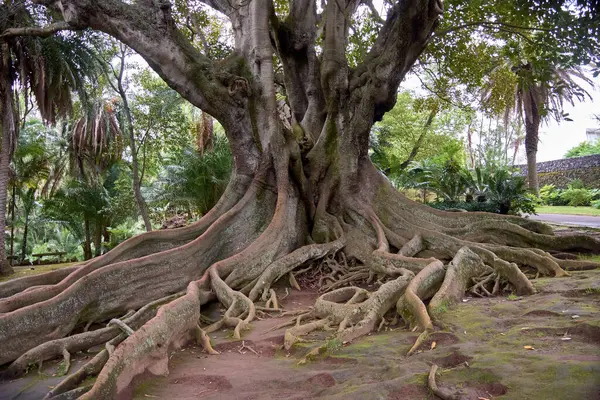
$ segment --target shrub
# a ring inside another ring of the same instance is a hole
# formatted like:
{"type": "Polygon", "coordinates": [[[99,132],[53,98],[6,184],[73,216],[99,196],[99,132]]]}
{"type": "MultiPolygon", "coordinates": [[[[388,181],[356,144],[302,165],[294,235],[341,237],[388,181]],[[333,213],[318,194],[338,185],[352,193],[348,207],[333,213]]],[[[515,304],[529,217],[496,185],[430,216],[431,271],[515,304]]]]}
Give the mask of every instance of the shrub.
{"type": "Polygon", "coordinates": [[[463,210],[473,212],[475,211],[482,212],[499,213],[500,211],[496,205],[488,202],[436,202],[428,204],[432,207],[441,210],[463,210]]]}
{"type": "Polygon", "coordinates": [[[587,189],[573,188],[569,188],[560,195],[561,199],[566,200],[567,205],[575,207],[582,206],[589,206],[591,202],[592,198],[592,194],[587,189]]]}
{"type": "Polygon", "coordinates": [[[553,185],[544,185],[540,190],[540,198],[543,204],[551,206],[564,206],[568,202],[561,198],[561,193],[562,195],[563,190],[557,188],[553,185]]]}
{"type": "Polygon", "coordinates": [[[600,209],[600,200],[596,200],[592,202],[591,205],[593,208],[600,209]]]}

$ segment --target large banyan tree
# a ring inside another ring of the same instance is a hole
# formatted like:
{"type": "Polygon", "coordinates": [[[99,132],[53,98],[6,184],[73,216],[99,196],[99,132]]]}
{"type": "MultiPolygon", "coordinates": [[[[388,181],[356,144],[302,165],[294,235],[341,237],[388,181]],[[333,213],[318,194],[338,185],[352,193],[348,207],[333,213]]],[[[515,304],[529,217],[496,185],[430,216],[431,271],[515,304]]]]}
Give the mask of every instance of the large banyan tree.
{"type": "Polygon", "coordinates": [[[324,293],[307,316],[285,334],[286,347],[311,330],[334,326],[340,339],[348,342],[376,329],[387,311],[396,312],[427,335],[434,327],[431,316],[438,305],[458,300],[474,277],[483,277],[477,291],[492,294],[509,285],[517,294],[531,294],[535,290],[522,269],[529,268],[544,276],[566,276],[567,270],[587,267],[594,264],[555,258],[549,252],[600,251],[600,241],[586,236],[554,236],[549,226],[527,219],[483,213],[448,213],[407,200],[373,165],[368,156],[370,127],[394,106],[398,87],[430,41],[444,8],[442,0],[398,0],[391,4],[371,46],[359,63],[351,68],[347,60],[350,24],[362,0],[292,0],[285,17],[276,15],[272,0],[204,0],[206,4],[229,18],[233,32],[234,53],[216,62],[190,43],[175,20],[171,2],[155,0],[35,0],[52,11],[56,20],[45,27],[10,30],[3,35],[49,35],[65,29],[102,31],[131,47],[174,89],[195,106],[215,117],[225,129],[233,155],[233,171],[230,183],[217,205],[197,222],[184,228],[146,233],[128,240],[108,253],[79,266],[0,284],[0,364],[11,364],[3,371],[8,378],[24,373],[30,364],[97,346],[106,345],[84,368],[71,374],[48,394],[48,398],[72,389],[87,399],[113,398],[131,384],[133,378],[147,371],[157,374],[167,371],[168,352],[194,338],[212,352],[206,333],[229,326],[239,338],[260,309],[278,304],[271,286],[283,277],[297,287],[294,275],[299,269],[322,268],[331,275],[322,281],[324,293]],[[203,305],[216,300],[228,309],[221,320],[207,327],[199,324],[203,305]],[[366,279],[380,283],[372,293],[350,285],[366,279]],[[89,375],[99,375],[91,389],[75,389],[89,375]],[[104,328],[89,330],[102,321],[110,321],[104,328]],[[274,63],[280,63],[284,74],[277,73],[274,63]],[[284,93],[287,106],[276,100],[284,93]],[[327,259],[327,269],[317,261],[327,259]]]}

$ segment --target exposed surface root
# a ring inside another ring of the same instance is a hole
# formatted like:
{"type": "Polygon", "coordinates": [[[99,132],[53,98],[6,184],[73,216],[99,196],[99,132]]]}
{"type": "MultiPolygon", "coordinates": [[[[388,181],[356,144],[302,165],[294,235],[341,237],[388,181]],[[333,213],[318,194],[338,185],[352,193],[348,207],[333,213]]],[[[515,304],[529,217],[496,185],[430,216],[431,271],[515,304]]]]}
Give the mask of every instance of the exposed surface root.
{"type": "MultiPolygon", "coordinates": [[[[283,341],[286,350],[316,330],[330,330],[343,343],[382,329],[387,324],[385,314],[394,309],[393,321],[399,315],[421,335],[409,353],[416,351],[433,331],[436,313],[459,301],[467,290],[478,296],[498,295],[506,285],[511,285],[519,295],[535,293],[533,285],[519,267],[532,267],[540,276],[568,276],[565,271],[597,264],[554,257],[545,251],[556,245],[557,250],[594,248],[597,240],[552,237],[546,225],[535,222],[476,213],[461,215],[430,210],[400,197],[378,173],[362,167],[364,193],[350,201],[339,176],[326,178],[330,184],[317,194],[319,205],[304,207],[305,194],[287,180],[288,167],[283,163],[258,177],[243,195],[238,192],[193,228],[143,236],[87,264],[40,278],[0,286],[0,330],[0,363],[12,362],[6,375],[19,376],[31,365],[62,356],[68,368],[71,354],[100,345],[106,347],[81,369],[68,375],[48,396],[75,393],[85,399],[112,399],[123,393],[137,376],[145,373],[166,374],[170,352],[195,339],[208,354],[217,354],[207,334],[225,327],[233,329],[233,336],[239,339],[255,318],[277,313],[295,317],[272,330],[288,327],[283,341]],[[318,289],[321,294],[309,310],[283,311],[273,285],[284,277],[294,289],[318,289]],[[201,317],[200,306],[216,298],[226,309],[221,319],[208,322],[201,317]],[[72,331],[110,320],[107,327],[68,336],[72,331]],[[99,374],[93,387],[76,388],[88,377],[99,374]],[[114,320],[131,309],[139,311],[114,320]],[[342,189],[340,196],[334,194],[337,185],[342,189]],[[187,287],[185,294],[171,295],[187,287]]],[[[433,367],[428,380],[433,392],[445,399],[461,397],[436,386],[433,367]]],[[[256,351],[243,343],[239,351],[256,351]]]]}
{"type": "MultiPolygon", "coordinates": [[[[22,355],[11,364],[4,373],[3,378],[15,378],[26,372],[29,365],[33,363],[40,363],[46,360],[54,358],[60,355],[65,351],[72,353],[85,350],[101,344],[107,343],[119,335],[119,327],[109,325],[107,327],[62,338],[46,342],[28,351],[22,355]]],[[[156,307],[173,300],[182,295],[182,292],[151,302],[123,321],[117,320],[110,321],[118,321],[126,326],[136,329],[154,316],[156,312],[156,307]]]]}
{"type": "Polygon", "coordinates": [[[85,399],[112,399],[129,385],[134,377],[142,374],[147,370],[154,375],[160,375],[168,372],[168,361],[169,351],[181,347],[189,341],[197,325],[200,315],[200,305],[202,294],[196,282],[191,282],[185,295],[174,300],[159,309],[156,316],[145,324],[116,348],[100,373],[92,389],[80,398],[85,399]]]}
{"type": "Polygon", "coordinates": [[[196,329],[196,342],[201,345],[205,352],[211,355],[216,355],[220,354],[218,351],[214,350],[214,349],[211,344],[210,339],[206,332],[199,326],[197,326],[196,329]]]}
{"type": "Polygon", "coordinates": [[[416,275],[409,284],[403,296],[399,298],[396,304],[397,311],[412,330],[415,326],[422,331],[430,331],[434,328],[431,320],[423,301],[432,297],[436,292],[440,286],[444,278],[446,269],[440,261],[436,261],[431,263],[416,275]]]}
{"type": "Polygon", "coordinates": [[[41,274],[23,277],[21,278],[15,279],[0,283],[0,299],[12,296],[13,295],[28,290],[33,289],[38,286],[55,284],[63,279],[82,266],[81,264],[59,269],[41,274]]]}
{"type": "Polygon", "coordinates": [[[444,400],[463,400],[467,398],[460,392],[453,392],[448,389],[438,387],[436,381],[436,374],[438,370],[438,366],[436,364],[432,364],[428,377],[428,386],[431,391],[438,397],[444,400]]]}
{"type": "Polygon", "coordinates": [[[441,308],[459,302],[467,289],[472,278],[493,273],[492,268],[487,266],[482,262],[481,258],[466,247],[459,249],[459,251],[448,266],[443,282],[440,288],[430,301],[428,308],[433,315],[441,308]]]}
{"type": "Polygon", "coordinates": [[[265,301],[271,284],[292,271],[299,266],[310,260],[317,260],[330,254],[334,254],[344,246],[345,242],[343,237],[331,242],[324,244],[314,244],[305,246],[298,249],[286,256],[281,258],[270,264],[260,276],[256,284],[249,293],[249,299],[256,300],[261,293],[265,301]]]}
{"type": "Polygon", "coordinates": [[[316,300],[313,310],[310,314],[298,317],[295,326],[287,331],[285,335],[285,348],[288,349],[303,336],[317,329],[326,329],[332,326],[337,326],[337,337],[344,342],[348,342],[372,332],[376,330],[385,313],[392,308],[404,291],[410,280],[415,275],[408,273],[384,284],[376,292],[370,292],[357,287],[346,287],[337,289],[322,295],[316,300]],[[302,317],[311,318],[317,318],[316,320],[302,325],[301,321],[302,317]]]}

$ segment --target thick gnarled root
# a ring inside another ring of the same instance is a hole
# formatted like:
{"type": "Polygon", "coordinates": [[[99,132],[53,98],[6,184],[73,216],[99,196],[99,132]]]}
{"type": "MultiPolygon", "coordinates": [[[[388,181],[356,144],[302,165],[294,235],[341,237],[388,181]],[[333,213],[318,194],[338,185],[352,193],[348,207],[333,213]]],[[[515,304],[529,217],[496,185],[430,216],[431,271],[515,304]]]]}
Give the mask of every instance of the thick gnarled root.
{"type": "Polygon", "coordinates": [[[476,277],[492,273],[493,269],[487,266],[482,262],[481,258],[466,247],[462,247],[457,253],[453,259],[448,265],[443,282],[440,288],[430,301],[428,308],[431,314],[436,314],[438,309],[451,305],[460,301],[468,287],[471,280],[476,277]]]}
{"type": "Polygon", "coordinates": [[[396,309],[398,313],[409,326],[410,329],[416,328],[422,331],[429,331],[433,329],[433,325],[423,301],[429,299],[436,293],[444,278],[446,267],[439,261],[435,261],[427,266],[412,279],[405,291],[404,295],[400,297],[396,304],[396,309]]]}
{"type": "Polygon", "coordinates": [[[135,377],[147,371],[155,375],[164,375],[168,370],[169,351],[179,348],[188,342],[192,333],[195,332],[200,315],[201,290],[196,282],[191,282],[185,295],[176,299],[160,308],[156,316],[145,324],[116,348],[115,348],[98,377],[92,389],[81,397],[81,399],[111,399],[128,387],[135,377]]]}
{"type": "Polygon", "coordinates": [[[337,326],[337,337],[344,342],[348,342],[377,330],[380,322],[389,309],[394,306],[414,275],[409,272],[384,284],[376,292],[370,292],[357,287],[346,287],[337,289],[322,295],[316,300],[315,305],[311,313],[304,317],[311,318],[317,319],[302,326],[300,317],[295,326],[286,332],[285,346],[287,350],[303,336],[317,329],[324,329],[331,326],[337,326]]]}
{"type": "Polygon", "coordinates": [[[438,370],[438,366],[436,364],[432,364],[428,377],[428,386],[432,393],[436,396],[443,400],[465,400],[466,396],[462,393],[460,391],[454,392],[448,389],[438,387],[436,380],[436,375],[438,370]]]}
{"type": "MultiPolygon", "coordinates": [[[[12,363],[4,372],[3,377],[8,379],[17,377],[26,372],[29,365],[33,363],[42,363],[43,361],[51,359],[63,354],[66,351],[72,353],[89,349],[95,346],[106,343],[119,335],[120,328],[115,326],[113,321],[113,326],[109,326],[89,332],[85,332],[67,337],[46,342],[26,352],[12,363]]],[[[161,305],[171,301],[182,295],[184,293],[178,293],[152,302],[143,307],[132,315],[119,322],[121,322],[130,329],[137,329],[153,317],[156,313],[156,308],[161,305]]]]}

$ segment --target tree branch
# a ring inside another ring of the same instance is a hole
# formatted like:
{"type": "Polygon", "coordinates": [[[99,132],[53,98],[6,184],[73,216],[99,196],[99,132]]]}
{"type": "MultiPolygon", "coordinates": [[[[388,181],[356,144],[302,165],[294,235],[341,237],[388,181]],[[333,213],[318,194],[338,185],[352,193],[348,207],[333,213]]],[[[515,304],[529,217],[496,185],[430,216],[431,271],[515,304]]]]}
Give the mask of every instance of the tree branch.
{"type": "Polygon", "coordinates": [[[64,21],[59,22],[53,23],[43,27],[28,27],[10,28],[6,30],[1,34],[0,33],[0,38],[5,38],[19,36],[29,36],[48,37],[60,31],[67,30],[80,30],[84,27],[74,25],[68,22],[64,21]]]}
{"type": "Polygon", "coordinates": [[[382,23],[384,23],[384,21],[381,17],[379,13],[375,7],[372,0],[362,0],[362,4],[366,5],[370,10],[374,19],[379,22],[382,23]]]}
{"type": "Polygon", "coordinates": [[[378,121],[395,103],[397,89],[401,81],[416,61],[429,41],[437,23],[439,16],[443,10],[443,4],[441,0],[407,0],[397,2],[391,10],[373,46],[363,62],[355,69],[350,78],[350,91],[355,93],[352,98],[361,105],[356,108],[365,110],[375,114],[371,117],[378,121]]]}
{"type": "Polygon", "coordinates": [[[490,28],[497,27],[502,27],[516,29],[534,31],[552,32],[558,28],[540,28],[524,26],[501,22],[483,21],[475,21],[473,22],[467,23],[436,32],[434,36],[439,37],[444,35],[464,28],[481,26],[490,28]]]}

